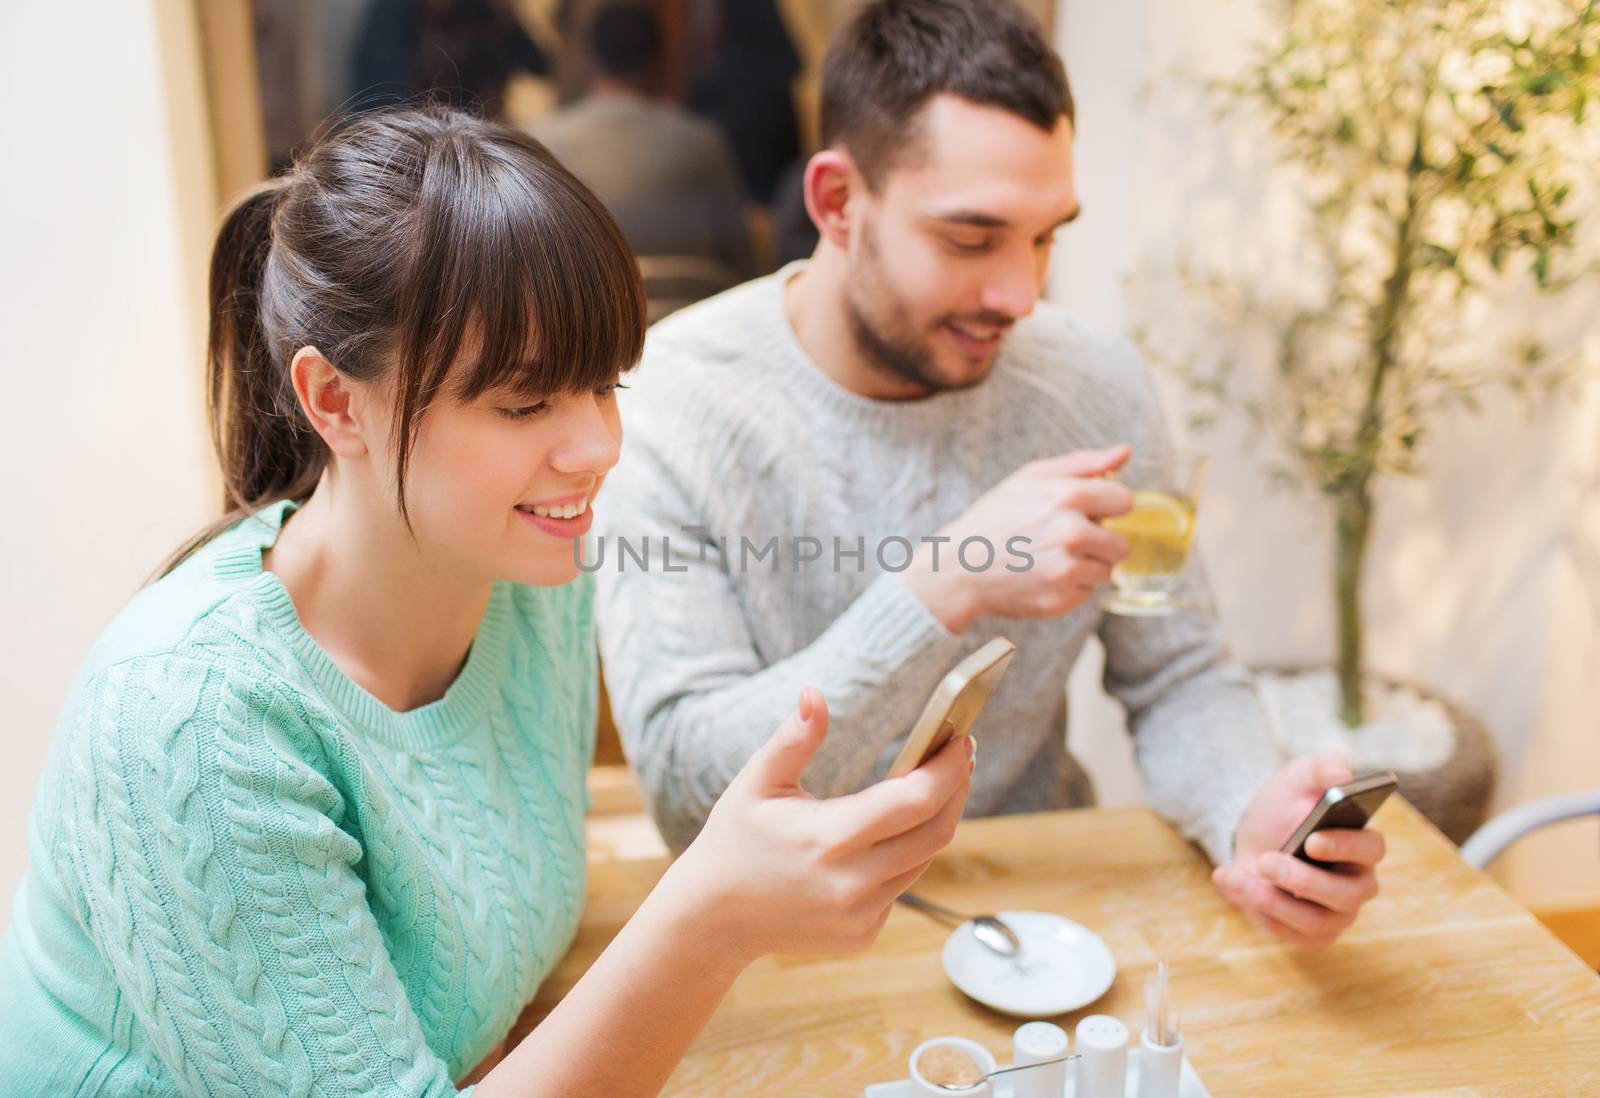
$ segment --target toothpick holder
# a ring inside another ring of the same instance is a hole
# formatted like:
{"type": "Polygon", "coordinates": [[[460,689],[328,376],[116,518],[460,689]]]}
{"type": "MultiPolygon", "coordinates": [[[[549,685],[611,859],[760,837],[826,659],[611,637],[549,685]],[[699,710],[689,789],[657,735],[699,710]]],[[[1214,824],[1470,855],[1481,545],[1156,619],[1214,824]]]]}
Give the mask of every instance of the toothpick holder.
{"type": "Polygon", "coordinates": [[[1148,1030],[1141,1030],[1140,1042],[1138,1086],[1136,1098],[1179,1098],[1184,1054],[1184,1041],[1180,1034],[1174,1044],[1163,1046],[1152,1043],[1148,1030]]]}

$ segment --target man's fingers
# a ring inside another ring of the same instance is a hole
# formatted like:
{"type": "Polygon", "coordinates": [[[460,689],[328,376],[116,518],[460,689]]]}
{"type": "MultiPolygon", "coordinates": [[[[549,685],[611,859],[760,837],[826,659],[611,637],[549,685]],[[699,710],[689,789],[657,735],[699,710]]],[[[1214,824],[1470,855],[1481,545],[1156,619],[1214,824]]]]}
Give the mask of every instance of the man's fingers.
{"type": "Polygon", "coordinates": [[[1337,913],[1353,916],[1377,893],[1376,877],[1371,871],[1348,875],[1329,872],[1278,852],[1269,852],[1261,857],[1259,864],[1263,876],[1279,888],[1300,899],[1313,903],[1337,913]]]}
{"type": "Polygon", "coordinates": [[[1063,485],[1056,506],[1068,511],[1081,514],[1091,519],[1102,519],[1125,515],[1132,509],[1133,497],[1129,487],[1117,481],[1106,479],[1072,479],[1063,485]]]}
{"type": "Polygon", "coordinates": [[[1311,939],[1321,939],[1336,935],[1350,924],[1353,917],[1347,913],[1332,911],[1319,905],[1298,899],[1274,887],[1270,892],[1260,899],[1257,909],[1260,913],[1277,921],[1311,939]]]}
{"type": "Polygon", "coordinates": [[[1322,790],[1334,785],[1344,784],[1350,781],[1353,775],[1346,757],[1339,752],[1328,752],[1312,756],[1313,784],[1322,790]]]}
{"type": "Polygon", "coordinates": [[[1092,597],[1104,581],[1096,582],[1082,578],[1071,581],[1068,589],[1074,598],[1075,602],[1080,605],[1092,597]]]}
{"type": "Polygon", "coordinates": [[[1324,949],[1333,944],[1337,936],[1308,936],[1268,915],[1259,912],[1251,911],[1245,913],[1247,919],[1255,925],[1278,938],[1298,947],[1316,949],[1324,949]]]}
{"type": "Polygon", "coordinates": [[[1306,944],[1326,943],[1348,926],[1353,917],[1291,896],[1257,873],[1232,867],[1214,873],[1214,879],[1225,897],[1242,911],[1270,919],[1306,939],[1306,944]]]}
{"type": "Polygon", "coordinates": [[[1120,563],[1128,555],[1128,543],[1126,538],[1101,526],[1085,516],[1073,513],[1061,516],[1058,525],[1053,526],[1054,540],[1064,552],[1082,560],[1092,560],[1103,564],[1108,568],[1120,563]]]}
{"type": "Polygon", "coordinates": [[[1131,448],[1127,443],[1097,450],[1080,450],[1044,459],[1037,463],[1041,471],[1047,474],[1080,477],[1091,477],[1100,476],[1120,468],[1126,463],[1131,455],[1131,448]]]}
{"type": "Polygon", "coordinates": [[[1319,799],[1328,787],[1350,781],[1352,775],[1345,757],[1336,751],[1318,754],[1299,756],[1286,763],[1284,768],[1295,792],[1319,799]]]}
{"type": "Polygon", "coordinates": [[[1361,829],[1345,828],[1329,828],[1314,833],[1306,840],[1306,851],[1309,856],[1322,861],[1348,864],[1365,868],[1376,867],[1386,855],[1386,842],[1381,833],[1369,827],[1361,829]]]}

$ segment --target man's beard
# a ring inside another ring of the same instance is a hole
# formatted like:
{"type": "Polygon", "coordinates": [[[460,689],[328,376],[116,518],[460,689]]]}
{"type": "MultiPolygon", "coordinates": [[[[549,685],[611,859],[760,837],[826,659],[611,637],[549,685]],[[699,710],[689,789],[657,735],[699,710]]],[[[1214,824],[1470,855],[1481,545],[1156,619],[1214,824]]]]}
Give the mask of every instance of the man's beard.
{"type": "MultiPolygon", "coordinates": [[[[881,372],[911,383],[928,394],[971,388],[985,381],[988,371],[955,381],[937,374],[929,336],[920,338],[912,332],[904,309],[886,285],[879,263],[875,237],[868,226],[863,232],[861,262],[854,282],[859,289],[859,295],[846,291],[845,303],[854,342],[861,354],[881,372]],[[886,307],[889,317],[885,322],[874,322],[860,304],[857,296],[875,300],[886,307]]],[[[988,325],[1010,326],[1007,317],[981,313],[969,319],[988,325]]],[[[936,331],[957,318],[953,313],[939,319],[929,331],[936,331]]]]}

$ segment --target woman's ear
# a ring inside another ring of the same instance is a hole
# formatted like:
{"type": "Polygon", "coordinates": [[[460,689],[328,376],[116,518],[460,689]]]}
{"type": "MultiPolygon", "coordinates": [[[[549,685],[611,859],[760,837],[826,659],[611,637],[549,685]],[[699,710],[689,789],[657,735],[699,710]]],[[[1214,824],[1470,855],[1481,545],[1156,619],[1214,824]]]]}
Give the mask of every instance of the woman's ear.
{"type": "Polygon", "coordinates": [[[290,365],[290,376],[299,403],[310,424],[334,454],[349,458],[361,457],[370,452],[362,421],[365,410],[351,382],[326,360],[315,347],[307,346],[297,351],[290,365]]]}
{"type": "Polygon", "coordinates": [[[864,189],[864,183],[851,156],[842,149],[830,148],[814,154],[808,163],[804,174],[803,191],[807,210],[821,237],[842,249],[848,247],[851,206],[851,199],[864,189]]]}

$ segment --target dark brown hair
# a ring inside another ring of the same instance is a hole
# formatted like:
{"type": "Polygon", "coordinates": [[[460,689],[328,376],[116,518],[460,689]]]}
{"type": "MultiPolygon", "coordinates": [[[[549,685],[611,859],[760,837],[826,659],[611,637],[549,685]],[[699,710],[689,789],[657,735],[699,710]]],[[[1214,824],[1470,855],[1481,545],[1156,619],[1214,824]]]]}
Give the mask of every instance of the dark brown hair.
{"type": "Polygon", "coordinates": [[[1063,116],[1072,122],[1076,115],[1063,64],[1033,17],[1012,0],[870,0],[856,14],[831,43],[822,70],[820,134],[823,146],[843,145],[873,187],[916,138],[915,118],[930,98],[942,93],[1006,110],[1050,133],[1063,116]]]}
{"type": "Polygon", "coordinates": [[[615,223],[598,200],[537,141],[516,129],[439,106],[388,109],[357,117],[314,143],[287,174],[249,193],[227,213],[214,246],[210,272],[209,405],[214,442],[221,462],[229,516],[179,551],[174,564],[242,513],[312,493],[329,455],[300,408],[287,368],[299,348],[313,347],[342,374],[361,381],[388,380],[394,385],[397,506],[404,515],[406,472],[421,417],[437,398],[471,400],[493,389],[545,395],[598,389],[635,364],[642,350],[645,308],[636,262],[615,223]]]}

